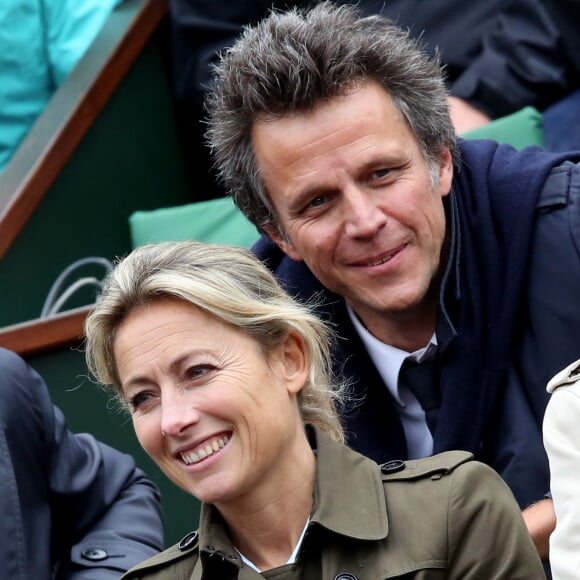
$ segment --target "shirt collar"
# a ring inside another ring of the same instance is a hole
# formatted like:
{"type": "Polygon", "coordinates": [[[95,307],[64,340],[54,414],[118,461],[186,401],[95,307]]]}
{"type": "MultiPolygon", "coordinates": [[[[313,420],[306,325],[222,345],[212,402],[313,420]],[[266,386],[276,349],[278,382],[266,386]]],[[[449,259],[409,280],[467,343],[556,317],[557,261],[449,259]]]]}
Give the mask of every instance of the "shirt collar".
{"type": "Polygon", "coordinates": [[[415,360],[419,363],[434,358],[437,351],[437,336],[433,334],[428,344],[413,352],[408,352],[383,342],[370,333],[349,304],[345,302],[347,312],[355,330],[364,345],[367,352],[392,396],[396,399],[399,405],[404,405],[403,398],[400,391],[398,377],[400,369],[404,361],[408,358],[415,360]]]}

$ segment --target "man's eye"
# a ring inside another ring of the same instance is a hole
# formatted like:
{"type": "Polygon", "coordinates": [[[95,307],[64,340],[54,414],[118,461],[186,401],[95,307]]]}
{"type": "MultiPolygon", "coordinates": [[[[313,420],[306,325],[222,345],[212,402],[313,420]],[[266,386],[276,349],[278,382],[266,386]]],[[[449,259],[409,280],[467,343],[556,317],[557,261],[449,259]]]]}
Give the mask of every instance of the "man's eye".
{"type": "Polygon", "coordinates": [[[379,179],[386,176],[390,173],[390,169],[386,168],[381,168],[383,169],[379,169],[372,172],[371,177],[372,180],[377,179],[379,179]]]}
{"type": "Polygon", "coordinates": [[[327,201],[325,196],[317,196],[310,201],[308,205],[310,207],[319,207],[323,205],[327,201]]]}

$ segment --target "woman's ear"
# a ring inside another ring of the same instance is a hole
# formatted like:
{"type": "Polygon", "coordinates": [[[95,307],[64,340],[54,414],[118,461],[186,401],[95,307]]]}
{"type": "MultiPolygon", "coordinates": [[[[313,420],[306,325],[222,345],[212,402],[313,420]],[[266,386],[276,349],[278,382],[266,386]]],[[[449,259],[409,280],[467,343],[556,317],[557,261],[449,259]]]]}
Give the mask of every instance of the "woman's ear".
{"type": "Polygon", "coordinates": [[[304,340],[299,334],[291,332],[286,337],[282,343],[274,350],[272,363],[275,368],[276,374],[290,394],[298,394],[302,389],[306,383],[309,371],[309,359],[304,340]]]}

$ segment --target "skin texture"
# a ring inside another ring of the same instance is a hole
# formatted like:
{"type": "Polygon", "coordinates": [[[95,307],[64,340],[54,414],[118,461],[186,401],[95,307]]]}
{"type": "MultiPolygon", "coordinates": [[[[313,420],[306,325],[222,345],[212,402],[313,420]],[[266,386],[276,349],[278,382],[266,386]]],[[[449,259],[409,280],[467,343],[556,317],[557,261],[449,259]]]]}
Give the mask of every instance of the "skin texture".
{"type": "Polygon", "coordinates": [[[449,192],[453,171],[449,150],[442,151],[437,184],[433,186],[429,167],[411,131],[398,114],[388,94],[377,84],[369,82],[349,94],[325,102],[313,111],[255,122],[252,133],[254,149],[264,182],[278,216],[278,229],[268,232],[275,242],[292,258],[304,261],[323,284],[346,299],[370,331],[381,340],[409,351],[424,346],[434,331],[436,307],[436,290],[433,283],[439,273],[446,223],[442,200],[449,192]]]}
{"type": "Polygon", "coordinates": [[[545,499],[525,509],[522,513],[526,525],[538,552],[542,560],[548,560],[549,556],[549,539],[556,526],[556,515],[554,510],[553,501],[550,499],[545,499]]]}
{"type": "Polygon", "coordinates": [[[306,380],[308,367],[303,341],[291,334],[267,357],[259,343],[238,329],[187,303],[173,299],[162,299],[132,312],[121,324],[115,342],[115,359],[122,385],[122,392],[129,405],[137,438],[145,450],[172,481],[204,502],[215,504],[228,524],[235,545],[257,564],[267,568],[284,563],[291,552],[310,512],[315,469],[315,460],[305,435],[296,399],[306,380]],[[180,456],[181,451],[190,452],[216,439],[228,437],[226,446],[198,463],[187,466],[180,456]]]}

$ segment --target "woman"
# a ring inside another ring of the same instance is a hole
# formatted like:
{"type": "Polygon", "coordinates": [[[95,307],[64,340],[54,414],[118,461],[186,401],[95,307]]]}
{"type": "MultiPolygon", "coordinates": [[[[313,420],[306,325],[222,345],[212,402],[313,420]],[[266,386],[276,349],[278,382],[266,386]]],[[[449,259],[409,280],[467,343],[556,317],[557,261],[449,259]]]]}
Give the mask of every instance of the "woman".
{"type": "Polygon", "coordinates": [[[453,452],[419,461],[393,462],[380,466],[343,446],[344,437],[335,405],[343,400],[344,388],[331,386],[329,336],[324,324],[305,307],[288,298],[267,269],[245,249],[181,241],[138,248],[116,266],[86,324],[88,364],[100,382],[112,385],[129,411],[140,443],[172,481],[203,501],[199,531],[188,535],[177,545],[129,572],[124,578],[244,579],[380,579],[401,576],[418,579],[544,579],[541,565],[511,493],[492,470],[471,460],[469,453],[453,452]]]}
{"type": "Polygon", "coordinates": [[[543,430],[544,442],[550,465],[551,490],[557,522],[556,527],[550,538],[550,558],[553,580],[577,580],[580,576],[580,499],[578,493],[580,474],[580,360],[570,365],[552,378],[547,385],[547,390],[551,395],[544,417],[543,430]]]}

